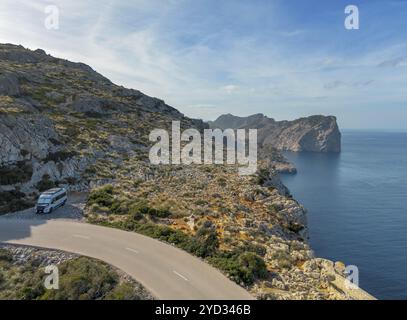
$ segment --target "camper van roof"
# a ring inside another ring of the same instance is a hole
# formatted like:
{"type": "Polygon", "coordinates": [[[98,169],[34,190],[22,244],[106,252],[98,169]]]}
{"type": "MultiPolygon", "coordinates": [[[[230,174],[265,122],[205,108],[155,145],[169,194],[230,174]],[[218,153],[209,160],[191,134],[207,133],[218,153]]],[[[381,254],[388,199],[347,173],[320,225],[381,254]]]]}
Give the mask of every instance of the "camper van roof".
{"type": "Polygon", "coordinates": [[[49,194],[47,195],[55,194],[64,190],[63,188],[55,188],[48,190],[42,193],[45,194],[49,194]]]}

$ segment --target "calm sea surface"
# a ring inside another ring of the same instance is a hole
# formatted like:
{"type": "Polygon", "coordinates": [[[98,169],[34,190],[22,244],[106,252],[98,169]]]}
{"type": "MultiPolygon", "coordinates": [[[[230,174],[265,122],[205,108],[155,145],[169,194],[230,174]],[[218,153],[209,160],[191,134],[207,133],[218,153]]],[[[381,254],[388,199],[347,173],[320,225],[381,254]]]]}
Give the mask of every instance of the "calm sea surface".
{"type": "Polygon", "coordinates": [[[287,158],[297,166],[298,175],[283,175],[282,179],[297,200],[307,208],[311,245],[317,256],[358,266],[360,275],[360,286],[367,291],[380,299],[407,299],[407,133],[397,133],[354,131],[344,131],[342,145],[343,150],[341,154],[299,153],[286,153],[287,158]]]}

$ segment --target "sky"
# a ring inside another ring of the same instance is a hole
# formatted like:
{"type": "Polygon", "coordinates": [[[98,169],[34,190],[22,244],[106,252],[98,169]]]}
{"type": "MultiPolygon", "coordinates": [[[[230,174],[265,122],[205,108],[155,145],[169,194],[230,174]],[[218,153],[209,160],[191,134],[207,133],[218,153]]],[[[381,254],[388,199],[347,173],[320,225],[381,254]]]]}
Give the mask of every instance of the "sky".
{"type": "Polygon", "coordinates": [[[290,119],[317,114],[336,115],[341,128],[407,130],[407,0],[221,0],[134,0],[130,1],[96,0],[0,0],[0,42],[19,44],[31,49],[43,48],[49,54],[74,61],[84,62],[117,84],[140,90],[146,94],[160,98],[190,117],[212,120],[225,113],[245,116],[256,113],[262,113],[277,120],[290,119]],[[359,10],[359,30],[347,30],[344,25],[346,5],[356,5],[359,10]],[[45,7],[55,5],[59,13],[59,28],[46,29],[45,21],[50,14],[45,7]]]}

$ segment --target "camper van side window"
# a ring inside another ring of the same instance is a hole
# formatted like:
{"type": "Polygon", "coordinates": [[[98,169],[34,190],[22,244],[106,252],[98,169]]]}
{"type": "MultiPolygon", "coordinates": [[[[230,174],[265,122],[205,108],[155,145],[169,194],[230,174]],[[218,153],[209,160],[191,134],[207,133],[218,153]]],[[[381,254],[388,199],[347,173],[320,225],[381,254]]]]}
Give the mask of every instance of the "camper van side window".
{"type": "Polygon", "coordinates": [[[61,194],[60,199],[61,199],[65,197],[66,197],[66,195],[68,194],[65,193],[61,194]]]}

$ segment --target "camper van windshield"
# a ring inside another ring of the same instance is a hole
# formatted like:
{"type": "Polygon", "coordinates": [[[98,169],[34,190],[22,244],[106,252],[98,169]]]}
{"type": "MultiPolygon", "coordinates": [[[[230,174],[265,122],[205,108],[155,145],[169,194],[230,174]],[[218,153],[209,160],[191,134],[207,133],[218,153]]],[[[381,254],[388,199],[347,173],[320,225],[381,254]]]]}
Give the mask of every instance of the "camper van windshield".
{"type": "Polygon", "coordinates": [[[40,197],[38,200],[38,204],[48,204],[50,203],[52,198],[51,197],[41,196],[40,197]]]}

